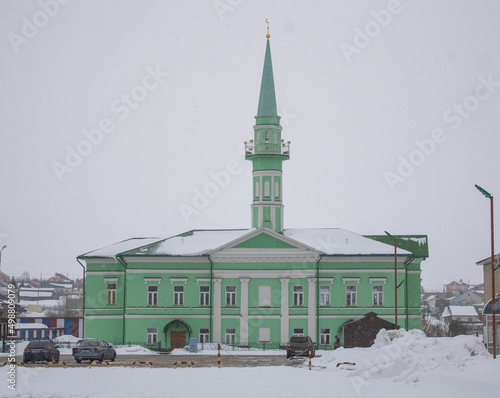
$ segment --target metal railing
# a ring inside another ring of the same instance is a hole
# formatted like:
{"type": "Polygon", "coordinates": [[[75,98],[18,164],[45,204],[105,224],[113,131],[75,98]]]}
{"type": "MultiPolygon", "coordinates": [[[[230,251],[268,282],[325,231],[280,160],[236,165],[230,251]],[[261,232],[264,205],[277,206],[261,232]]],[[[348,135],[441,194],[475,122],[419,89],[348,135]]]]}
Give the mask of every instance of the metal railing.
{"type": "Polygon", "coordinates": [[[271,154],[290,155],[290,142],[283,142],[277,143],[265,142],[257,144],[254,142],[245,142],[245,155],[264,154],[271,154]]]}

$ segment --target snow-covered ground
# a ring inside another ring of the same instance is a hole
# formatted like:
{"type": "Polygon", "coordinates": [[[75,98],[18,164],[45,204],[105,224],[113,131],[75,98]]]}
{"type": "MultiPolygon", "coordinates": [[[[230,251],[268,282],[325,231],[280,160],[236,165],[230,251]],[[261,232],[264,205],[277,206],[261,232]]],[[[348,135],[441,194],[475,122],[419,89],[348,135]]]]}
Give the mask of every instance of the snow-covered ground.
{"type": "Polygon", "coordinates": [[[493,360],[484,348],[480,340],[472,336],[461,336],[453,338],[428,338],[420,331],[414,330],[407,332],[401,331],[381,331],[373,347],[368,348],[340,349],[322,353],[321,358],[313,358],[313,371],[308,371],[306,359],[302,367],[214,368],[152,368],[111,367],[107,368],[16,368],[16,391],[8,390],[6,380],[0,396],[19,397],[162,397],[186,396],[249,397],[303,397],[307,396],[328,397],[336,396],[402,398],[477,396],[486,397],[496,397],[500,388],[500,359],[493,360]],[[336,365],[340,362],[353,362],[357,365],[336,365]]]}

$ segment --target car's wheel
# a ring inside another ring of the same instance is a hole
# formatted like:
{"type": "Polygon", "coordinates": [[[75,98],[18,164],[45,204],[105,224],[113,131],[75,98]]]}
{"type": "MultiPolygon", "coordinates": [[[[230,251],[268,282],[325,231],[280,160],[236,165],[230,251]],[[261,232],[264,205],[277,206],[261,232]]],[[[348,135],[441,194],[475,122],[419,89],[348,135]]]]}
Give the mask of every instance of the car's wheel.
{"type": "Polygon", "coordinates": [[[104,361],[104,354],[101,354],[100,358],[99,356],[99,361],[102,362],[104,361]]]}
{"type": "Polygon", "coordinates": [[[81,359],[76,359],[75,357],[75,359],[77,363],[81,363],[81,359]]]}
{"type": "Polygon", "coordinates": [[[116,357],[116,352],[115,352],[112,357],[111,360],[113,363],[115,361],[116,357]]]}
{"type": "Polygon", "coordinates": [[[287,358],[288,360],[291,356],[291,355],[288,351],[287,353],[287,358]]]}
{"type": "Polygon", "coordinates": [[[55,362],[59,362],[60,358],[60,354],[57,354],[55,362]]]}

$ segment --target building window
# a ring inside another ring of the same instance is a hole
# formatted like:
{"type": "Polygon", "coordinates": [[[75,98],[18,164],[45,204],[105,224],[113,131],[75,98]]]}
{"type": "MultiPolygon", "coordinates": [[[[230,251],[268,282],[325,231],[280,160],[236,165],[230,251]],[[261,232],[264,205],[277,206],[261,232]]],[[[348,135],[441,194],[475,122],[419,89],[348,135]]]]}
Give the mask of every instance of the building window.
{"type": "Polygon", "coordinates": [[[304,334],[304,329],[302,328],[294,328],[293,331],[293,335],[296,336],[303,336],[304,334]]]}
{"type": "Polygon", "coordinates": [[[259,328],[259,342],[269,342],[271,341],[270,336],[270,328],[259,328]]]}
{"type": "Polygon", "coordinates": [[[330,329],[320,329],[320,345],[330,345],[330,329]]]}
{"type": "Polygon", "coordinates": [[[372,287],[373,297],[373,306],[382,306],[383,304],[383,286],[381,285],[375,285],[372,287]]]}
{"type": "Polygon", "coordinates": [[[199,329],[199,342],[202,343],[208,343],[210,339],[209,329],[207,328],[203,328],[199,329]]]}
{"type": "Polygon", "coordinates": [[[357,286],[353,285],[347,285],[346,288],[346,305],[349,306],[356,306],[357,304],[357,293],[356,295],[357,286]]]}
{"type": "Polygon", "coordinates": [[[226,329],[225,338],[225,343],[229,345],[235,345],[236,337],[235,329],[226,329]]]}
{"type": "Polygon", "coordinates": [[[330,304],[330,286],[326,285],[320,285],[320,305],[323,306],[329,306],[330,304]]]}
{"type": "Polygon", "coordinates": [[[260,195],[260,183],[261,182],[257,181],[255,183],[255,195],[254,195],[257,199],[260,195]]]}
{"type": "Polygon", "coordinates": [[[201,285],[200,288],[200,306],[209,306],[210,304],[210,286],[206,285],[201,285]]]}
{"type": "Polygon", "coordinates": [[[157,306],[158,304],[158,286],[156,285],[149,285],[148,288],[148,305],[151,306],[157,306]]]}
{"type": "Polygon", "coordinates": [[[270,307],[271,305],[271,286],[269,285],[260,285],[258,289],[258,293],[259,305],[261,307],[270,307]]]}
{"type": "Polygon", "coordinates": [[[280,186],[278,182],[275,182],[275,189],[274,191],[275,199],[278,199],[279,197],[280,186]]]}
{"type": "Polygon", "coordinates": [[[303,301],[304,295],[304,287],[302,286],[293,286],[293,305],[296,306],[303,306],[304,304],[304,299],[303,301]]]}
{"type": "Polygon", "coordinates": [[[184,286],[178,285],[174,285],[174,305],[184,305],[184,286]]]}
{"type": "Polygon", "coordinates": [[[110,284],[107,284],[107,305],[116,305],[116,284],[110,284]]]}
{"type": "Polygon", "coordinates": [[[157,328],[147,328],[147,344],[150,345],[154,345],[158,344],[157,336],[158,336],[157,332],[157,328]]]}
{"type": "Polygon", "coordinates": [[[236,304],[236,286],[226,286],[226,306],[235,306],[236,304]]]}
{"type": "Polygon", "coordinates": [[[269,133],[266,129],[265,134],[265,141],[268,142],[269,140],[269,133]]]}

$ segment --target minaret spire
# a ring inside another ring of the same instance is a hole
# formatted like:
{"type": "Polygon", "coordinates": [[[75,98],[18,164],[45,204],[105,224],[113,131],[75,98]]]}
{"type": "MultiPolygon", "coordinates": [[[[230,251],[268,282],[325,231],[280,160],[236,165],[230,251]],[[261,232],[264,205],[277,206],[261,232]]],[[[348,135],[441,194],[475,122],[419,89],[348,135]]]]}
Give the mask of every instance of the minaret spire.
{"type": "Polygon", "coordinates": [[[282,203],[282,162],[289,159],[289,141],[285,143],[281,136],[282,129],[277,111],[273,72],[270,45],[269,23],[266,18],[267,28],[267,39],[264,63],[256,122],[254,129],[254,138],[245,144],[246,151],[245,158],[253,162],[253,190],[252,217],[251,224],[253,228],[265,227],[280,233],[283,233],[283,219],[284,207],[282,203]]]}

